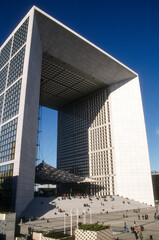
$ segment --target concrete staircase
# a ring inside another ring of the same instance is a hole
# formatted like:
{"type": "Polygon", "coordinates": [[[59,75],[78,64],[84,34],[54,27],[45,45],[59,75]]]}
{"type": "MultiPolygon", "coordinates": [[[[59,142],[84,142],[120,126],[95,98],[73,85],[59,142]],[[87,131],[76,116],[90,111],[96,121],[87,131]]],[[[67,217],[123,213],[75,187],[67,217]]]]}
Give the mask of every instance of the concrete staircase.
{"type": "Polygon", "coordinates": [[[24,215],[27,219],[31,217],[40,218],[46,218],[46,219],[50,218],[63,217],[64,213],[70,215],[71,209],[73,215],[76,215],[78,210],[79,215],[82,215],[84,211],[88,214],[91,212],[92,214],[109,212],[123,211],[141,208],[145,208],[149,207],[147,204],[141,203],[121,197],[117,196],[112,196],[114,197],[107,196],[106,201],[102,198],[97,199],[96,197],[92,197],[92,200],[89,199],[89,197],[83,198],[74,198],[62,200],[62,197],[35,197],[22,214],[23,217],[24,215]],[[84,207],[84,204],[88,206],[84,207]]]}

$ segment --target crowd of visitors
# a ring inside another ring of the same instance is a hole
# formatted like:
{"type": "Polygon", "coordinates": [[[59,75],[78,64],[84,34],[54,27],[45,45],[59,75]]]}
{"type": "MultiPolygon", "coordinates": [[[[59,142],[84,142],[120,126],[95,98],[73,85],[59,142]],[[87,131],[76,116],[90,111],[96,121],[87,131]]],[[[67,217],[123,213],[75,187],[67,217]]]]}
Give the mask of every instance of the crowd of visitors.
{"type": "MultiPolygon", "coordinates": [[[[128,199],[120,198],[117,196],[91,196],[78,194],[73,196],[66,194],[57,198],[51,200],[49,203],[54,210],[53,212],[54,216],[57,215],[57,217],[63,217],[64,215],[70,217],[70,205],[72,209],[72,214],[77,215],[77,207],[79,203],[82,209],[78,208],[78,217],[82,219],[86,219],[85,214],[94,214],[93,208],[98,208],[102,212],[97,213],[104,214],[112,212],[116,213],[115,212],[117,208],[117,205],[126,209],[122,213],[118,212],[118,214],[121,214],[120,220],[123,225],[124,222],[124,230],[122,224],[121,227],[127,236],[131,236],[131,239],[135,239],[146,240],[145,236],[146,228],[145,224],[149,223],[154,216],[154,220],[158,221],[158,209],[156,209],[156,212],[152,214],[151,212],[144,213],[144,212],[138,203],[137,208],[132,209],[133,201],[128,199]],[[115,208],[115,211],[111,211],[111,208],[115,208]],[[122,223],[121,218],[124,218],[122,223]],[[132,226],[130,224],[132,220],[132,226]],[[72,207],[73,204],[74,210],[72,207]],[[109,209],[106,207],[109,206],[109,209]],[[69,208],[68,206],[69,203],[69,208]]],[[[30,221],[37,220],[46,220],[48,223],[49,221],[47,218],[41,217],[38,218],[32,217],[29,218],[30,221]]],[[[42,199],[39,203],[41,205],[41,209],[45,207],[46,202],[42,199]]],[[[154,235],[149,235],[149,239],[153,239],[154,235]]],[[[116,239],[122,239],[119,234],[116,239]]],[[[28,232],[31,232],[31,229],[29,227],[28,232]]],[[[87,217],[87,220],[91,218],[87,217]]]]}

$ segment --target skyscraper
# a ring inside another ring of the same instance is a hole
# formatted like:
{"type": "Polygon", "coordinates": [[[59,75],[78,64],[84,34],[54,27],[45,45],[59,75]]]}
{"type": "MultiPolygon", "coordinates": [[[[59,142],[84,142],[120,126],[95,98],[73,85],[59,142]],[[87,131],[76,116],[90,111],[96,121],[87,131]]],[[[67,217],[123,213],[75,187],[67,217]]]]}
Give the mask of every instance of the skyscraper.
{"type": "MultiPolygon", "coordinates": [[[[58,124],[58,167],[82,176],[90,176],[97,180],[99,187],[98,194],[117,194],[150,204],[154,204],[146,134],[138,74],[133,71],[87,40],[36,7],[33,7],[24,18],[0,48],[0,172],[0,198],[1,204],[11,205],[19,215],[33,198],[33,190],[35,169],[38,111],[39,104],[59,111],[58,124]]],[[[97,191],[92,187],[92,193],[97,191]]]]}

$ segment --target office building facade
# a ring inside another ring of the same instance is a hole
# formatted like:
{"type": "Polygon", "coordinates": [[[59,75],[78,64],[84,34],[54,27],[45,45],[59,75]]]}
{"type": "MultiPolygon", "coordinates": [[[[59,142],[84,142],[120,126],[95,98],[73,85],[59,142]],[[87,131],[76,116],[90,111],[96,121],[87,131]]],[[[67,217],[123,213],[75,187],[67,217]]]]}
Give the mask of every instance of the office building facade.
{"type": "Polygon", "coordinates": [[[58,168],[74,173],[74,174],[93,178],[97,182],[91,184],[91,194],[108,195],[115,195],[114,186],[113,152],[112,145],[111,126],[109,106],[108,93],[108,89],[106,88],[101,90],[96,91],[88,96],[73,103],[67,106],[61,110],[59,110],[58,121],[58,153],[57,157],[58,168]]]}
{"type": "Polygon", "coordinates": [[[154,195],[154,199],[157,204],[159,203],[159,172],[152,172],[152,182],[154,195]]]}
{"type": "MultiPolygon", "coordinates": [[[[57,110],[59,115],[58,120],[58,168],[66,170],[82,176],[89,176],[95,179],[99,185],[98,194],[116,194],[153,205],[153,196],[150,167],[143,111],[138,74],[133,71],[96,46],[36,7],[33,7],[24,18],[0,48],[0,176],[0,201],[4,204],[6,197],[9,204],[19,215],[33,198],[38,117],[39,104],[43,106],[57,110]]],[[[92,193],[97,191],[92,187],[92,193]]]]}

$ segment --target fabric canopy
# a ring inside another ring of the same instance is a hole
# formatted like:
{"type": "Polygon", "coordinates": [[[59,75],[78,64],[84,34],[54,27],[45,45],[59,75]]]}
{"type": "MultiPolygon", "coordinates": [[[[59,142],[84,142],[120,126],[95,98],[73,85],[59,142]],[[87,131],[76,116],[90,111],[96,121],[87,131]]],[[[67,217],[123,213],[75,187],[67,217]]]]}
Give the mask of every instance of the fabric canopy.
{"type": "Polygon", "coordinates": [[[66,171],[60,170],[53,167],[47,164],[44,161],[37,166],[36,165],[35,172],[35,183],[44,184],[50,184],[67,183],[73,183],[90,182],[90,183],[95,181],[91,179],[87,177],[88,178],[81,177],[73,174],[66,171]]]}

